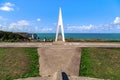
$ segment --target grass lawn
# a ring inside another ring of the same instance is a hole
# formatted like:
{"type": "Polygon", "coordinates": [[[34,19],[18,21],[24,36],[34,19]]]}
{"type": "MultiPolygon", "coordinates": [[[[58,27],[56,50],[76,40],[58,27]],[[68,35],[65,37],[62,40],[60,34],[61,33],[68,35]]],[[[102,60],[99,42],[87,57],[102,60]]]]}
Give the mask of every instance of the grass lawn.
{"type": "Polygon", "coordinates": [[[100,78],[114,80],[120,80],[120,49],[118,48],[83,48],[82,51],[82,56],[80,68],[80,76],[84,76],[91,77],[100,78]]]}
{"type": "Polygon", "coordinates": [[[35,48],[0,48],[0,80],[12,80],[18,78],[23,78],[28,77],[39,76],[39,67],[38,58],[37,49],[35,48]]]}

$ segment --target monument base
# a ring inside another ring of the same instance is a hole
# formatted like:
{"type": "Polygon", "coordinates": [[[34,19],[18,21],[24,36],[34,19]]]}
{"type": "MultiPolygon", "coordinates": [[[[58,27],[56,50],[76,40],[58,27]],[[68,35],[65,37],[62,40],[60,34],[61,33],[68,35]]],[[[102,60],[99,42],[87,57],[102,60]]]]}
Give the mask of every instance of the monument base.
{"type": "Polygon", "coordinates": [[[62,41],[55,41],[54,43],[53,41],[53,45],[64,45],[66,43],[62,41]]]}

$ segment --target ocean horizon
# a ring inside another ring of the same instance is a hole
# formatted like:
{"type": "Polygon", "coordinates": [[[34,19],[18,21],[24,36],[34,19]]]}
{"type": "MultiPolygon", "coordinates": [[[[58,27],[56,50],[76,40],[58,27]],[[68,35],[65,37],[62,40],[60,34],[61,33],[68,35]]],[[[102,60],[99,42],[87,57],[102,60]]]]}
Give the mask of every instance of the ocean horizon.
{"type": "MultiPolygon", "coordinates": [[[[65,33],[65,38],[68,39],[93,39],[98,40],[96,39],[101,40],[120,40],[120,33],[65,33]]],[[[40,40],[47,39],[55,39],[55,37],[56,33],[36,33],[40,40]]]]}

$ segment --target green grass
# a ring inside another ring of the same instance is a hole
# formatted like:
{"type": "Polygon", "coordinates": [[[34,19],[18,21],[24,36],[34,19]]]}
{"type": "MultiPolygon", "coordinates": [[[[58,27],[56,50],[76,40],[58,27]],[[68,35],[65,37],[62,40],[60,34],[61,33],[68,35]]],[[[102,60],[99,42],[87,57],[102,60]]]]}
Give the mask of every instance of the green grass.
{"type": "Polygon", "coordinates": [[[71,39],[66,39],[66,42],[120,42],[120,40],[110,40],[98,39],[75,39],[69,38],[71,39]]]}
{"type": "Polygon", "coordinates": [[[116,48],[83,48],[82,51],[82,56],[80,68],[80,76],[85,76],[89,77],[100,78],[114,80],[120,80],[120,49],[116,48]]]}
{"type": "Polygon", "coordinates": [[[35,48],[0,48],[0,80],[12,80],[18,78],[23,78],[28,77],[39,76],[39,67],[38,58],[37,49],[35,48]]]}

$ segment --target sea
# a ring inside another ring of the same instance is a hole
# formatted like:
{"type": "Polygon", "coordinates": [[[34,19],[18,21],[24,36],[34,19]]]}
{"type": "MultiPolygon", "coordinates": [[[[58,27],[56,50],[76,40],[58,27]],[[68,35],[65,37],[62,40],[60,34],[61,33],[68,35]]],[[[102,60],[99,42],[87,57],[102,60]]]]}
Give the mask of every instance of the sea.
{"type": "MultiPolygon", "coordinates": [[[[102,40],[120,40],[120,33],[65,33],[65,38],[70,39],[89,39],[102,40]]],[[[47,39],[55,39],[55,35],[57,34],[53,33],[37,33],[37,35],[40,40],[47,39]]]]}

